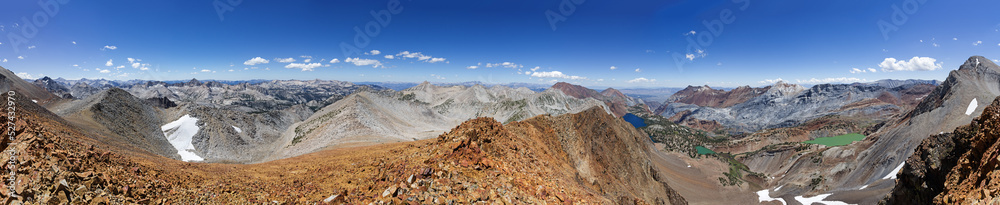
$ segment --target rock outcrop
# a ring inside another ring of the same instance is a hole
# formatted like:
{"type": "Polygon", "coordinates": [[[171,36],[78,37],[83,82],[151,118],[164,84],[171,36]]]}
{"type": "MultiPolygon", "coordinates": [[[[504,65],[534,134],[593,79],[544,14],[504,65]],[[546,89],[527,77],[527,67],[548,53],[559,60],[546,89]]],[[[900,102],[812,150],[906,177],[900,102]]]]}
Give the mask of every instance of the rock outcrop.
{"type": "Polygon", "coordinates": [[[986,204],[1000,202],[1000,165],[997,161],[1000,157],[1000,113],[1000,98],[996,98],[972,123],[957,128],[951,133],[945,133],[933,135],[923,140],[910,157],[906,160],[906,164],[898,175],[899,179],[891,192],[884,202],[888,204],[927,204],[932,202],[936,204],[986,204]]]}

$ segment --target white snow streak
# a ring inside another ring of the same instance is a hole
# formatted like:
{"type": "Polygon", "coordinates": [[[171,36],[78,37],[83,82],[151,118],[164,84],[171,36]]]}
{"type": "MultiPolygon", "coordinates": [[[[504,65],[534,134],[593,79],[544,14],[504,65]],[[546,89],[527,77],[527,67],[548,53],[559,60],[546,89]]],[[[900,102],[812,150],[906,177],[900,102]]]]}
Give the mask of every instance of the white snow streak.
{"type": "Polygon", "coordinates": [[[970,115],[975,111],[978,106],[978,104],[977,99],[974,98],[970,103],[965,113],[966,115],[970,115]]]}
{"type": "Polygon", "coordinates": [[[235,130],[236,131],[239,133],[243,132],[242,131],[241,129],[235,126],[232,126],[235,130]]]}
{"type": "Polygon", "coordinates": [[[197,125],[198,119],[190,116],[191,115],[185,115],[179,119],[162,126],[161,129],[167,137],[167,139],[171,144],[177,150],[183,161],[202,161],[205,160],[193,152],[195,148],[192,143],[193,136],[198,133],[199,129],[197,125]]]}
{"type": "Polygon", "coordinates": [[[822,194],[812,197],[808,197],[798,196],[794,197],[796,200],[803,204],[808,204],[810,205],[814,203],[817,203],[829,205],[848,205],[847,203],[840,201],[824,201],[823,199],[833,194],[822,194]]]}
{"type": "Polygon", "coordinates": [[[884,177],[882,178],[885,179],[896,179],[897,173],[902,169],[905,164],[905,161],[902,163],[887,175],[884,177]]]}
{"type": "Polygon", "coordinates": [[[787,204],[787,203],[784,199],[780,198],[771,198],[769,195],[770,190],[765,189],[757,192],[756,192],[758,196],[759,202],[764,202],[775,201],[775,200],[779,201],[783,204],[787,204]]]}

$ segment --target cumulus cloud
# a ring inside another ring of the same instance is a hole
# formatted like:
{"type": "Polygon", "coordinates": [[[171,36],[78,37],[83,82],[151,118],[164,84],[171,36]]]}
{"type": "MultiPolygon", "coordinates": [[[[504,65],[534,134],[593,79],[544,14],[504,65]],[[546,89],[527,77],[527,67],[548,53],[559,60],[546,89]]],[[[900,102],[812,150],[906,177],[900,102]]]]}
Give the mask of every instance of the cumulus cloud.
{"type": "Polygon", "coordinates": [[[106,63],[105,65],[108,66],[113,66],[113,59],[109,59],[106,63]]]}
{"type": "Polygon", "coordinates": [[[289,63],[297,61],[293,58],[289,57],[290,58],[276,58],[275,60],[281,63],[289,63]]]}
{"type": "Polygon", "coordinates": [[[611,65],[610,70],[615,70],[618,68],[616,66],[612,66],[611,65]]]}
{"type": "Polygon", "coordinates": [[[207,69],[203,69],[199,72],[208,73],[213,71],[207,69]]]}
{"type": "Polygon", "coordinates": [[[300,69],[303,71],[313,71],[314,68],[320,67],[323,65],[320,63],[311,63],[307,64],[301,63],[291,63],[285,66],[285,68],[291,69],[293,68],[300,69]]]}
{"type": "Polygon", "coordinates": [[[118,47],[117,46],[107,45],[105,46],[100,50],[116,50],[118,47]]]}
{"type": "Polygon", "coordinates": [[[850,73],[854,74],[859,73],[865,73],[870,72],[874,73],[878,71],[877,70],[873,68],[862,69],[856,68],[852,68],[850,71],[850,73]]]}
{"type": "Polygon", "coordinates": [[[270,61],[261,57],[255,57],[244,62],[243,64],[246,65],[250,65],[265,64],[270,62],[270,61]]]}
{"type": "Polygon", "coordinates": [[[22,60],[26,58],[23,56],[18,56],[17,58],[22,60]]]}
{"type": "Polygon", "coordinates": [[[78,43],[75,41],[70,42],[75,45],[78,43]]]}
{"type": "Polygon", "coordinates": [[[628,83],[647,83],[654,82],[657,80],[655,79],[647,79],[643,77],[639,77],[641,78],[636,78],[631,80],[625,81],[628,83]]]}
{"type": "Polygon", "coordinates": [[[96,69],[101,73],[110,73],[110,70],[100,69],[96,69]]]}
{"type": "Polygon", "coordinates": [[[127,60],[131,63],[135,62],[136,59],[132,58],[127,58],[127,60]]]}
{"type": "Polygon", "coordinates": [[[19,72],[21,73],[16,73],[17,76],[23,79],[35,79],[41,77],[41,75],[35,76],[32,75],[25,72],[19,72]]]}
{"type": "Polygon", "coordinates": [[[848,83],[863,82],[867,82],[867,80],[865,79],[842,77],[838,77],[840,78],[824,78],[822,79],[812,78],[808,80],[801,80],[797,79],[796,82],[799,83],[816,84],[837,83],[848,83]]]}
{"type": "Polygon", "coordinates": [[[980,41],[977,41],[973,43],[973,46],[978,46],[982,44],[984,42],[980,41]]]}
{"type": "Polygon", "coordinates": [[[119,66],[115,68],[117,69],[125,68],[125,65],[119,65],[119,66]]]}
{"type": "Polygon", "coordinates": [[[759,81],[759,83],[764,84],[772,84],[780,82],[784,82],[784,80],[780,78],[776,78],[778,79],[766,79],[762,81],[759,81]]]}
{"type": "Polygon", "coordinates": [[[587,79],[586,77],[576,76],[566,75],[559,71],[551,71],[547,72],[535,72],[531,74],[532,77],[547,78],[561,78],[574,80],[587,79]]]}
{"type": "Polygon", "coordinates": [[[395,59],[395,56],[391,55],[385,55],[384,58],[389,59],[395,59]]]}
{"type": "Polygon", "coordinates": [[[414,58],[418,60],[418,61],[422,61],[430,63],[443,62],[447,59],[443,58],[435,58],[431,56],[422,54],[421,52],[415,52],[403,51],[395,55],[396,56],[402,58],[400,59],[414,58]]]}
{"type": "Polygon", "coordinates": [[[311,58],[307,58],[306,60],[305,58],[303,62],[308,63],[312,61],[312,59],[311,58]]]}
{"type": "Polygon", "coordinates": [[[530,70],[534,72],[535,71],[541,68],[538,66],[535,67],[530,69],[530,70]]]}
{"type": "Polygon", "coordinates": [[[369,52],[371,56],[372,55],[378,55],[382,53],[378,50],[373,50],[369,52]]]}
{"type": "Polygon", "coordinates": [[[130,65],[134,68],[139,68],[141,64],[137,62],[133,63],[130,65]]]}
{"type": "Polygon", "coordinates": [[[868,71],[873,73],[877,72],[877,70],[873,68],[867,68],[868,71]]]}
{"type": "Polygon", "coordinates": [[[707,56],[707,53],[703,50],[698,49],[695,53],[689,53],[685,54],[685,58],[690,59],[688,60],[692,61],[696,58],[703,58],[707,56]]]}
{"type": "Polygon", "coordinates": [[[639,68],[637,68],[633,71],[637,72],[641,72],[641,69],[639,68]]]}
{"type": "Polygon", "coordinates": [[[467,69],[476,69],[479,67],[477,66],[468,66],[467,69]]]}
{"type": "Polygon", "coordinates": [[[443,62],[447,59],[443,58],[432,58],[426,62],[430,63],[443,62]]]}
{"type": "Polygon", "coordinates": [[[381,67],[383,66],[381,62],[377,60],[371,59],[351,58],[346,58],[344,62],[351,63],[352,63],[356,66],[366,66],[370,65],[374,68],[381,67]]]}
{"type": "Polygon", "coordinates": [[[442,80],[446,79],[446,78],[439,75],[434,74],[430,74],[430,76],[436,78],[434,79],[442,80]]]}
{"type": "Polygon", "coordinates": [[[908,61],[904,60],[898,60],[894,58],[886,58],[879,66],[884,72],[903,71],[929,71],[936,70],[942,68],[942,63],[936,63],[936,59],[928,57],[917,57],[915,56],[908,61]]]}

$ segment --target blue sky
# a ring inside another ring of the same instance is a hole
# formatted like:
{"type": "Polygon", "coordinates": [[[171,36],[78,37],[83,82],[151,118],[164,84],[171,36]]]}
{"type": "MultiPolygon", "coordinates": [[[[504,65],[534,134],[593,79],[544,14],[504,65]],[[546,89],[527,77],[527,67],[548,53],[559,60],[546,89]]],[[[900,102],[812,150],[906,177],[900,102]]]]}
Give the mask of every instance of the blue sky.
{"type": "Polygon", "coordinates": [[[780,80],[802,84],[862,82],[883,79],[943,79],[973,54],[1000,60],[1000,19],[988,11],[1000,5],[998,1],[940,1],[932,0],[858,1],[771,1],[749,0],[706,1],[626,1],[569,0],[525,1],[417,1],[407,0],[349,1],[96,1],[44,0],[45,7],[34,1],[8,1],[0,9],[0,65],[28,78],[41,77],[171,80],[188,79],[319,79],[352,81],[437,82],[462,82],[466,81],[548,83],[563,81],[598,87],[679,87],[705,84],[718,87],[761,86],[780,80]],[[344,45],[361,52],[345,52],[344,45]],[[359,39],[355,26],[364,34],[359,39]]]}

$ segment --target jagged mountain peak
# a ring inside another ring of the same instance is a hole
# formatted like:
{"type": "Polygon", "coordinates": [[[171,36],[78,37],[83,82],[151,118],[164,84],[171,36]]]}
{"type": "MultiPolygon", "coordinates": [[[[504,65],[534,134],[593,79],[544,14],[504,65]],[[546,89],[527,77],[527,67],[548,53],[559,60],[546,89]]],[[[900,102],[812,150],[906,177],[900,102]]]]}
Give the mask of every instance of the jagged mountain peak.
{"type": "Polygon", "coordinates": [[[1000,67],[991,60],[985,57],[981,56],[972,56],[962,65],[960,66],[959,70],[968,70],[970,69],[979,71],[990,70],[994,72],[1000,72],[1000,67]]]}

